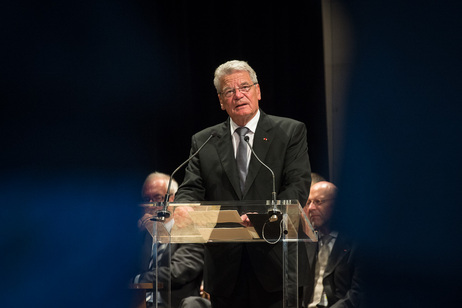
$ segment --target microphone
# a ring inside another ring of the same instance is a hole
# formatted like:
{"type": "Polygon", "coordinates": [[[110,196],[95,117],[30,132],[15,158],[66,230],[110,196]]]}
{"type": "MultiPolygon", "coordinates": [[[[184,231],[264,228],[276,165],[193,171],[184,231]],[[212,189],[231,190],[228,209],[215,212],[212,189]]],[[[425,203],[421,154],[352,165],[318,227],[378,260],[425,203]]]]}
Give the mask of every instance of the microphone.
{"type": "Polygon", "coordinates": [[[194,153],[185,161],[179,166],[175,169],[171,175],[168,183],[167,192],[162,203],[163,205],[163,209],[159,211],[155,212],[157,213],[157,217],[153,218],[153,220],[158,220],[163,221],[168,218],[170,217],[171,213],[167,210],[169,203],[170,193],[170,189],[173,178],[173,175],[182,167],[198,154],[202,149],[210,140],[212,137],[216,136],[215,130],[214,132],[213,130],[211,134],[208,138],[199,148],[195,153],[194,153]]]}
{"type": "Polygon", "coordinates": [[[272,203],[273,209],[267,212],[270,216],[269,218],[269,222],[274,222],[278,220],[278,216],[279,214],[280,216],[281,212],[276,206],[276,196],[275,181],[275,177],[274,173],[271,168],[261,161],[259,157],[257,156],[249,142],[249,137],[246,135],[243,140],[247,143],[256,159],[265,167],[271,172],[272,176],[272,189],[273,187],[272,194],[272,203]]]}

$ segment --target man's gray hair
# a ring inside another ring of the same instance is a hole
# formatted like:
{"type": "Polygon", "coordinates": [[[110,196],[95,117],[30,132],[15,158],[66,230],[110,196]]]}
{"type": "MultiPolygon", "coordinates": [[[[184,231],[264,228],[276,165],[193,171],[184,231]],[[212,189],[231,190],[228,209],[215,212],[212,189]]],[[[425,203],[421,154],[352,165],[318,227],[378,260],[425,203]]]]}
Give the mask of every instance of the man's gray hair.
{"type": "Polygon", "coordinates": [[[214,85],[218,93],[222,92],[221,91],[221,80],[224,76],[229,75],[237,71],[246,71],[248,72],[253,83],[258,83],[257,76],[255,72],[246,61],[235,60],[231,60],[217,67],[215,71],[214,78],[214,85]]]}
{"type": "MultiPolygon", "coordinates": [[[[165,189],[167,189],[168,183],[170,179],[170,176],[166,174],[159,172],[154,172],[150,174],[149,174],[145,180],[143,186],[142,191],[144,191],[144,188],[147,183],[153,180],[158,179],[164,180],[166,185],[165,189]]],[[[177,192],[178,188],[178,184],[172,177],[172,181],[169,194],[172,195],[173,195],[177,192]]]]}

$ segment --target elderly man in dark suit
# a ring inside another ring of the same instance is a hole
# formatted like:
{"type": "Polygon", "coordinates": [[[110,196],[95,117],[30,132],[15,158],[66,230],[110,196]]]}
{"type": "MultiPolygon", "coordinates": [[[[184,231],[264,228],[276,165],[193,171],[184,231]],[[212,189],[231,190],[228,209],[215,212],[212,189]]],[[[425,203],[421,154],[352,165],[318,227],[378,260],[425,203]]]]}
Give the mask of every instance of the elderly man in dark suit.
{"type": "MultiPolygon", "coordinates": [[[[172,243],[170,247],[171,259],[169,268],[168,264],[169,258],[165,257],[165,254],[159,253],[158,265],[159,281],[167,281],[170,277],[171,285],[171,307],[180,307],[180,303],[183,299],[194,296],[199,296],[202,279],[204,256],[204,248],[202,244],[178,244],[172,243]]],[[[156,279],[153,264],[152,251],[153,239],[152,235],[153,229],[153,221],[150,220],[155,212],[155,208],[145,207],[144,214],[138,223],[143,239],[143,243],[140,264],[140,272],[134,279],[134,283],[153,283],[156,279]]],[[[170,176],[159,172],[154,172],[147,177],[143,185],[142,192],[142,197],[145,202],[162,202],[167,192],[167,189],[170,176]]],[[[146,305],[149,307],[155,307],[154,301],[157,301],[160,307],[165,307],[167,296],[167,288],[158,290],[160,294],[148,293],[146,305]]],[[[174,201],[174,197],[178,187],[177,181],[173,180],[170,190],[170,201],[174,201]]],[[[175,220],[171,217],[165,221],[165,227],[170,230],[175,220]]],[[[164,243],[160,250],[166,251],[168,246],[164,243]]]]}
{"type": "MultiPolygon", "coordinates": [[[[268,200],[272,195],[271,173],[252,156],[251,152],[238,132],[242,130],[258,156],[275,173],[277,199],[295,199],[304,203],[308,196],[308,188],[310,184],[310,167],[308,152],[306,126],[302,123],[292,119],[267,115],[259,107],[261,92],[255,71],[245,62],[233,60],[220,65],[215,72],[214,84],[217,90],[221,109],[226,111],[229,117],[225,122],[205,129],[195,134],[192,138],[191,153],[195,152],[210,136],[214,135],[198,155],[190,161],[185,173],[185,178],[176,196],[176,201],[268,200]],[[242,155],[240,145],[247,147],[242,155]]],[[[281,245],[272,245],[265,243],[258,244],[243,244],[229,245],[207,244],[205,263],[205,290],[211,294],[212,307],[282,307],[281,245]]],[[[245,214],[242,217],[245,223],[247,219],[245,214]]]]}
{"type": "Polygon", "coordinates": [[[360,307],[362,295],[361,284],[361,267],[358,261],[357,248],[352,241],[342,234],[336,231],[331,224],[337,192],[336,186],[332,183],[325,181],[321,181],[311,186],[309,198],[304,209],[312,225],[318,232],[320,239],[318,243],[306,243],[310,266],[306,273],[310,280],[310,284],[304,288],[304,294],[303,307],[311,308],[316,307],[355,308],[360,307]]]}

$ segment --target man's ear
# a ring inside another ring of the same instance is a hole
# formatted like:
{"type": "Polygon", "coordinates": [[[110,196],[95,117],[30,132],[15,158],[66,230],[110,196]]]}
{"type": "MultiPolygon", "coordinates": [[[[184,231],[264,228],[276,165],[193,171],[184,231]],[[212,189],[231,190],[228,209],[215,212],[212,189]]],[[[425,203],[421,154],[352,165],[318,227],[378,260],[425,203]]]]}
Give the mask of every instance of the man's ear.
{"type": "Polygon", "coordinates": [[[225,110],[224,106],[222,102],[220,94],[218,94],[218,96],[220,104],[221,110],[225,110]]]}
{"type": "Polygon", "coordinates": [[[256,84],[257,95],[259,102],[261,99],[261,92],[259,84],[256,84]]]}

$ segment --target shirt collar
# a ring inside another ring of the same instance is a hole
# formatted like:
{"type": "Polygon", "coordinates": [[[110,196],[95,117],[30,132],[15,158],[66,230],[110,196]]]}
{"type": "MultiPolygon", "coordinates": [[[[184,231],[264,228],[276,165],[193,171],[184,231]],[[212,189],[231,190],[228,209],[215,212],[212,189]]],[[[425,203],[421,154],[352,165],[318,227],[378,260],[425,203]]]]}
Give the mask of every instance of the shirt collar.
{"type": "MultiPolygon", "coordinates": [[[[253,133],[255,133],[256,129],[260,116],[260,110],[258,110],[257,113],[245,126],[246,127],[253,133]]],[[[239,126],[231,119],[230,118],[231,129],[231,133],[234,133],[235,131],[239,126]]]]}
{"type": "MultiPolygon", "coordinates": [[[[338,236],[338,232],[336,231],[332,231],[328,234],[333,238],[336,238],[338,236]]],[[[318,234],[319,238],[320,238],[325,235],[321,232],[319,232],[319,236],[318,234]]]]}

